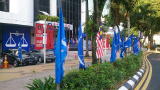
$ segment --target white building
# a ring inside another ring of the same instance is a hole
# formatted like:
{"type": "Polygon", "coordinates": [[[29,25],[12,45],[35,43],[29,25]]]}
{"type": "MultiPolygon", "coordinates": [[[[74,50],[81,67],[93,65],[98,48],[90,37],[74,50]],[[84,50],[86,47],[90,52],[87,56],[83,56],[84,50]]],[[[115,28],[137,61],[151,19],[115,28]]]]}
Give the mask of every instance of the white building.
{"type": "MultiPolygon", "coordinates": [[[[36,18],[37,15],[42,11],[49,13],[52,16],[58,16],[58,10],[59,6],[58,4],[58,0],[0,0],[0,51],[5,50],[12,49],[16,49],[18,48],[18,44],[21,39],[23,39],[24,43],[23,48],[24,49],[28,51],[30,50],[31,44],[34,44],[34,24],[37,19],[36,18]]],[[[73,31],[68,31],[70,32],[68,33],[73,35],[69,35],[71,39],[71,36],[77,39],[78,27],[80,23],[81,15],[79,12],[81,12],[81,0],[61,0],[62,2],[63,14],[67,24],[72,24],[73,26],[73,31]]]]}
{"type": "Polygon", "coordinates": [[[0,51],[4,50],[13,49],[17,49],[19,41],[20,41],[22,38],[24,42],[23,44],[23,48],[28,51],[29,51],[31,42],[32,41],[31,39],[32,35],[31,32],[33,32],[33,29],[35,18],[36,13],[40,11],[41,10],[50,12],[50,14],[56,16],[57,14],[57,9],[56,4],[57,6],[57,0],[0,0],[0,51]]]}

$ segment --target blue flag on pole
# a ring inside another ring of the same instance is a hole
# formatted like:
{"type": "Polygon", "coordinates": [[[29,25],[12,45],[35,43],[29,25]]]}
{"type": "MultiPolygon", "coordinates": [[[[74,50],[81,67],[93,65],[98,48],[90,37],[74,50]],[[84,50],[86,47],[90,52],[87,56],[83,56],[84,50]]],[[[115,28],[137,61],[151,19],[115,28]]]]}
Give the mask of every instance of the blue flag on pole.
{"type": "Polygon", "coordinates": [[[113,63],[111,62],[115,62],[116,58],[117,46],[117,39],[116,41],[117,36],[115,30],[114,32],[114,36],[112,40],[112,42],[111,55],[110,62],[113,63]]]}
{"type": "Polygon", "coordinates": [[[120,32],[119,30],[116,36],[116,40],[117,44],[116,44],[117,46],[117,50],[118,52],[120,48],[120,44],[123,43],[121,41],[120,32]]]}
{"type": "Polygon", "coordinates": [[[18,45],[18,57],[21,61],[22,59],[22,41],[21,39],[18,45]]]}
{"type": "Polygon", "coordinates": [[[122,59],[124,56],[124,55],[126,48],[124,47],[124,43],[125,39],[123,35],[121,38],[120,49],[121,49],[120,56],[122,59]]]}
{"type": "Polygon", "coordinates": [[[83,36],[81,24],[78,29],[78,54],[79,64],[79,68],[84,69],[85,69],[84,57],[83,50],[83,36]]]}
{"type": "Polygon", "coordinates": [[[56,62],[56,66],[55,64],[56,68],[55,66],[56,70],[55,69],[56,73],[55,71],[56,76],[55,74],[56,79],[57,80],[55,80],[57,84],[60,84],[64,74],[63,65],[65,61],[65,59],[67,55],[67,47],[65,35],[65,30],[64,26],[63,17],[62,8],[60,8],[59,11],[59,19],[60,17],[59,22],[59,26],[58,31],[56,44],[55,48],[56,62]]]}
{"type": "Polygon", "coordinates": [[[133,34],[129,36],[127,40],[127,41],[124,42],[125,49],[126,48],[127,48],[131,47],[132,43],[132,38],[135,36],[133,34]]]}
{"type": "Polygon", "coordinates": [[[134,37],[133,48],[133,52],[135,55],[139,55],[138,54],[140,50],[138,44],[139,40],[138,37],[134,37]]]}

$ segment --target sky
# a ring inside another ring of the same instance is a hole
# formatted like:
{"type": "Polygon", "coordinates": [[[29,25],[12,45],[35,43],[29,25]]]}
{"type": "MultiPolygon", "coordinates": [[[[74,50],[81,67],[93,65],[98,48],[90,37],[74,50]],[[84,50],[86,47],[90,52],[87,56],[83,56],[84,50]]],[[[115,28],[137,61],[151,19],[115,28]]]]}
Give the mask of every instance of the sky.
{"type": "MultiPolygon", "coordinates": [[[[83,1],[82,1],[81,5],[82,3],[81,12],[81,17],[82,31],[84,29],[84,25],[86,21],[85,18],[86,20],[86,3],[87,2],[83,1]]],[[[102,16],[107,15],[109,13],[109,9],[107,9],[107,7],[109,3],[110,0],[107,0],[105,5],[104,8],[103,13],[102,11],[102,16]]],[[[89,15],[92,15],[93,11],[93,0],[88,0],[89,8],[89,15]]],[[[104,20],[103,17],[102,20],[104,20]]]]}

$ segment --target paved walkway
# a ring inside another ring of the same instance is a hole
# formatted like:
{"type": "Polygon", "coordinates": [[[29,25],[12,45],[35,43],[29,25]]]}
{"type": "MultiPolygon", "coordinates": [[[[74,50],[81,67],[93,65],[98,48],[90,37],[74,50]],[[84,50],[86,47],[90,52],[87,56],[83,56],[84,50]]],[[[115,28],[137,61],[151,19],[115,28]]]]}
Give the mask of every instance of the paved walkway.
{"type": "MultiPolygon", "coordinates": [[[[28,90],[25,86],[30,83],[31,83],[33,79],[38,78],[43,78],[49,76],[50,76],[54,77],[55,75],[55,63],[47,63],[49,64],[44,64],[28,66],[20,67],[5,69],[0,69],[0,90],[28,90]]],[[[69,51],[67,58],[66,56],[66,61],[64,66],[65,70],[65,74],[66,73],[74,69],[78,69],[79,65],[78,57],[77,56],[77,52],[75,51],[71,51],[70,53],[69,51]]],[[[108,50],[106,55],[101,59],[104,61],[109,61],[110,53],[109,53],[110,51],[108,50]]],[[[92,60],[90,56],[89,58],[85,58],[85,60],[86,66],[92,65],[91,64],[91,60],[92,60]]],[[[91,52],[89,52],[89,53],[91,57],[91,52]]]]}
{"type": "MultiPolygon", "coordinates": [[[[25,86],[29,83],[31,83],[33,79],[38,78],[43,78],[49,76],[50,76],[54,77],[55,75],[55,63],[47,63],[49,64],[44,64],[28,66],[20,67],[5,69],[0,69],[0,90],[27,90],[27,88],[25,86]]],[[[65,59],[67,59],[64,66],[65,70],[65,74],[66,73],[74,69],[78,69],[79,64],[78,60],[77,53],[76,55],[72,54],[77,52],[71,52],[73,53],[69,53],[69,56],[65,59]]],[[[86,66],[87,66],[91,65],[91,57],[87,58],[85,58],[86,66]]]]}

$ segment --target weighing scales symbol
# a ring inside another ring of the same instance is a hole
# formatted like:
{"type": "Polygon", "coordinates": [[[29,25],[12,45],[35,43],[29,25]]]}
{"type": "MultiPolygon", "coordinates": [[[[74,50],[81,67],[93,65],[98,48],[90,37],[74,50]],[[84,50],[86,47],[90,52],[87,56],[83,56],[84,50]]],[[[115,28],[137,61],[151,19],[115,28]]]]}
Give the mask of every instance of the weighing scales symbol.
{"type": "Polygon", "coordinates": [[[7,41],[5,45],[7,47],[16,47],[17,44],[16,43],[12,36],[12,35],[16,35],[17,36],[22,35],[22,39],[21,37],[22,43],[22,47],[28,47],[28,44],[25,38],[24,37],[24,33],[10,33],[10,36],[7,41]]]}

